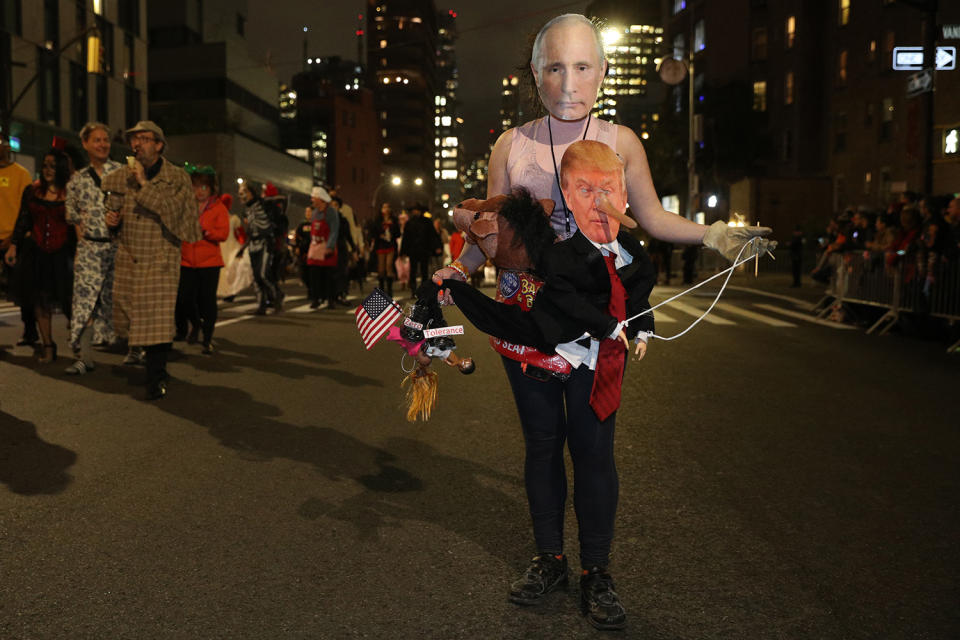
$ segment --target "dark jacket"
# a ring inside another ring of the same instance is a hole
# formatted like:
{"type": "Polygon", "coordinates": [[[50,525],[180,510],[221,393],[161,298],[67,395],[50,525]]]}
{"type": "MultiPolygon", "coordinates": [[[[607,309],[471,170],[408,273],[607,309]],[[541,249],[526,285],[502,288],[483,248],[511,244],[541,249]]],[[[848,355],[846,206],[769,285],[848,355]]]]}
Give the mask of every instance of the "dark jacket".
{"type": "Polygon", "coordinates": [[[435,255],[437,249],[442,249],[442,242],[434,227],[431,219],[421,215],[409,219],[404,228],[401,246],[401,255],[406,255],[413,259],[425,259],[435,255]]]}
{"type": "MultiPolygon", "coordinates": [[[[544,281],[530,312],[523,312],[519,307],[495,302],[465,283],[445,279],[444,286],[450,288],[459,310],[481,331],[513,343],[532,346],[546,353],[554,353],[554,346],[578,339],[585,332],[600,340],[610,336],[618,322],[607,311],[610,294],[610,281],[602,254],[578,231],[569,239],[551,246],[545,253],[539,269],[544,281]]],[[[638,241],[622,230],[617,239],[622,247],[634,257],[632,263],[621,268],[617,272],[627,293],[626,314],[627,319],[650,307],[649,295],[656,281],[656,273],[648,256],[638,241]]],[[[628,338],[633,339],[639,331],[654,331],[654,320],[651,312],[631,322],[625,330],[628,338]]]]}

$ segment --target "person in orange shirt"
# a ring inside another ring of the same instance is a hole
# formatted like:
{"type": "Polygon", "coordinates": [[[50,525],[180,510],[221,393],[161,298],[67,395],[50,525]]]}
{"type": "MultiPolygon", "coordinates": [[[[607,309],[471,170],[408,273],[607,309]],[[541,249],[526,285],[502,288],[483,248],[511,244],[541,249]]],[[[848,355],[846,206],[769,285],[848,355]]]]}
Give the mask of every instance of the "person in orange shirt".
{"type": "MultiPolygon", "coordinates": [[[[0,135],[0,256],[4,255],[11,244],[12,235],[21,205],[21,199],[25,189],[32,183],[31,175],[24,167],[12,160],[10,143],[5,135],[0,135]]],[[[36,343],[38,339],[35,314],[32,304],[28,303],[21,306],[21,319],[24,325],[24,333],[17,345],[31,345],[36,343]]],[[[9,291],[15,271],[5,260],[1,260],[5,285],[9,291]]]]}
{"type": "Polygon", "coordinates": [[[219,196],[215,171],[212,167],[187,165],[187,171],[191,177],[193,189],[196,198],[203,237],[198,242],[182,242],[182,257],[175,318],[176,324],[175,340],[186,340],[190,343],[195,343],[202,332],[202,353],[210,356],[213,352],[212,337],[217,317],[217,301],[216,297],[220,271],[224,264],[219,244],[227,239],[230,230],[229,209],[232,200],[229,195],[219,196]]]}

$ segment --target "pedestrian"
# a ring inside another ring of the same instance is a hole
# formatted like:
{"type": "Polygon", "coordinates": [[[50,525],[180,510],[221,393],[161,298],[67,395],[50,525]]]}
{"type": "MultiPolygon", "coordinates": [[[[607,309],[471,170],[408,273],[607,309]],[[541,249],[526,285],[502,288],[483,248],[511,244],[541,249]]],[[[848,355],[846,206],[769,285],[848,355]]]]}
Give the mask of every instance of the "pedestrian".
{"type": "Polygon", "coordinates": [[[113,288],[116,245],[106,223],[101,184],[103,177],[120,168],[120,164],[110,159],[111,131],[106,124],[91,121],[82,128],[79,135],[90,162],[88,167],[74,174],[67,186],[66,195],[66,220],[75,226],[78,242],[74,265],[70,342],[75,361],[65,369],[65,374],[82,375],[94,368],[91,350],[91,343],[112,344],[116,338],[113,323],[113,288]]]}
{"type": "Polygon", "coordinates": [[[126,337],[130,347],[142,347],[146,368],[146,399],[162,399],[167,393],[167,356],[175,330],[174,316],[181,259],[181,242],[197,242],[202,236],[193,189],[187,173],[164,158],[166,143],[163,130],[152,121],[141,121],[126,131],[126,139],[135,155],[127,157],[127,165],[104,177],[100,186],[107,195],[106,225],[117,230],[118,236],[114,289],[114,326],[119,335],[126,337]]]}
{"type": "MultiPolygon", "coordinates": [[[[238,215],[229,212],[230,230],[227,240],[219,244],[224,266],[221,270],[217,293],[225,302],[232,302],[237,294],[253,284],[253,273],[248,253],[245,249],[246,236],[242,221],[238,215]]],[[[226,193],[220,200],[227,206],[226,193]]]]}
{"type": "Polygon", "coordinates": [[[272,280],[278,284],[285,281],[287,273],[291,260],[288,242],[289,220],[286,214],[288,200],[286,196],[280,193],[276,186],[272,182],[268,182],[263,185],[261,192],[261,203],[272,227],[272,235],[273,239],[271,257],[271,271],[273,275],[272,280]]]}
{"type": "Polygon", "coordinates": [[[311,241],[311,234],[312,208],[308,206],[304,210],[304,219],[297,225],[294,236],[294,250],[302,282],[305,288],[310,292],[310,277],[309,266],[306,262],[311,241]]]}
{"type": "Polygon", "coordinates": [[[370,236],[372,240],[370,251],[376,255],[376,261],[379,288],[392,297],[393,293],[393,283],[397,276],[395,265],[397,250],[397,243],[400,236],[400,228],[397,219],[393,216],[390,202],[383,202],[381,207],[379,220],[373,221],[370,226],[370,236]]]}
{"type": "MultiPolygon", "coordinates": [[[[5,133],[0,132],[0,255],[4,255],[12,243],[12,235],[20,209],[23,194],[32,181],[29,171],[21,165],[12,160],[10,143],[5,133]]],[[[20,314],[24,329],[21,338],[17,341],[18,346],[34,346],[38,339],[35,314],[32,303],[20,304],[20,314]]],[[[13,297],[17,276],[14,268],[3,259],[0,263],[8,297],[13,297]]],[[[23,258],[33,250],[33,239],[29,237],[23,240],[20,253],[23,258]]]]}
{"type": "Polygon", "coordinates": [[[24,191],[20,210],[6,255],[7,264],[12,266],[20,262],[18,292],[21,304],[32,304],[42,345],[39,363],[45,364],[57,359],[57,347],[52,334],[52,315],[56,307],[60,309],[69,323],[72,306],[73,262],[76,246],[75,232],[66,220],[66,187],[71,175],[71,161],[63,149],[63,140],[55,137],[54,145],[43,157],[39,179],[24,191]],[[34,249],[19,255],[18,248],[31,244],[34,249]],[[23,242],[28,235],[32,238],[32,243],[23,242]]]}
{"type": "MultiPolygon", "coordinates": [[[[348,276],[348,287],[350,280],[357,280],[358,288],[362,293],[368,256],[365,255],[365,241],[362,227],[357,220],[352,206],[348,203],[340,200],[340,205],[337,206],[342,218],[346,221],[357,255],[351,258],[348,276]]],[[[332,198],[339,198],[339,188],[333,188],[328,190],[332,198]]]]}
{"type": "Polygon", "coordinates": [[[797,288],[801,286],[802,267],[804,244],[804,240],[802,226],[798,224],[794,229],[789,246],[791,261],[791,265],[793,280],[790,287],[797,288]]]}
{"type": "Polygon", "coordinates": [[[424,205],[417,203],[410,208],[410,218],[404,227],[400,251],[400,255],[408,257],[410,266],[409,281],[411,294],[416,291],[418,275],[421,282],[427,279],[429,271],[431,257],[443,255],[439,237],[430,219],[424,215],[426,210],[424,205]]]}
{"type": "Polygon", "coordinates": [[[347,306],[346,297],[349,284],[348,273],[351,262],[358,260],[358,246],[354,242],[351,228],[349,222],[342,213],[341,208],[343,204],[342,199],[334,195],[331,199],[331,209],[336,209],[339,216],[339,231],[337,235],[337,263],[335,269],[335,302],[347,306]]]}
{"type": "Polygon", "coordinates": [[[247,238],[247,250],[252,268],[258,304],[256,315],[265,315],[268,306],[272,306],[275,313],[281,313],[284,294],[276,280],[276,273],[273,267],[275,248],[275,229],[273,223],[264,207],[255,185],[245,179],[239,186],[239,195],[245,206],[244,225],[247,238]]]}
{"type": "Polygon", "coordinates": [[[340,216],[336,208],[331,205],[332,198],[323,187],[314,186],[311,193],[311,241],[308,251],[307,260],[310,276],[310,288],[308,293],[311,298],[311,309],[318,309],[321,305],[321,299],[325,300],[324,305],[328,310],[336,307],[336,268],[338,256],[337,245],[340,229],[340,216]]]}
{"type": "MultiPolygon", "coordinates": [[[[230,232],[228,207],[219,195],[215,170],[211,167],[188,165],[187,171],[190,176],[203,238],[193,243],[187,242],[182,243],[180,276],[175,317],[176,333],[174,340],[185,340],[193,345],[202,333],[202,354],[209,355],[213,354],[212,338],[217,317],[217,288],[221,269],[224,265],[219,245],[228,238],[230,232]]],[[[227,197],[227,205],[231,200],[227,197]]]]}
{"type": "MultiPolygon", "coordinates": [[[[536,200],[548,198],[557,203],[550,221],[561,240],[573,236],[578,227],[562,194],[558,162],[570,144],[581,139],[596,140],[610,146],[623,160],[630,210],[650,236],[668,242],[705,245],[732,259],[746,240],[770,230],[728,227],[720,221],[708,228],[663,210],[653,184],[642,144],[633,130],[590,116],[607,69],[602,38],[594,24],[580,14],[567,14],[551,20],[540,31],[534,41],[529,65],[547,115],[501,134],[495,145],[489,163],[487,197],[511,193],[515,187],[526,187],[536,200]]],[[[563,461],[563,443],[571,429],[570,416],[564,413],[564,395],[546,389],[564,389],[550,356],[528,346],[500,343],[502,358],[518,410],[526,444],[525,481],[537,550],[529,565],[509,588],[511,602],[526,605],[542,604],[549,593],[564,587],[569,571],[564,553],[562,516],[567,492],[563,461]]],[[[607,446],[600,465],[587,464],[575,474],[575,506],[580,524],[580,606],[589,623],[601,629],[620,629],[626,625],[626,613],[609,572],[609,552],[618,493],[611,431],[601,434],[607,446]]],[[[467,245],[456,267],[444,267],[433,278],[462,280],[483,265],[486,258],[477,245],[467,245]]],[[[505,299],[522,279],[536,290],[543,283],[534,274],[500,269],[498,290],[505,299]]],[[[761,240],[758,249],[768,246],[761,240]]]]}

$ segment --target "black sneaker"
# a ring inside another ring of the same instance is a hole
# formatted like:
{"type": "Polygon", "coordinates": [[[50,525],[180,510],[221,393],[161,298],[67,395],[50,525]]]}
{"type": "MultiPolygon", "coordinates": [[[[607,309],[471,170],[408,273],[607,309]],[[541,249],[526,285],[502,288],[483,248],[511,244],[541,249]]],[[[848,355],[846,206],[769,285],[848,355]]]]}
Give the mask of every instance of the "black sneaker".
{"type": "Polygon", "coordinates": [[[620,630],[626,627],[626,612],[615,590],[612,578],[605,568],[595,567],[584,571],[580,581],[581,611],[591,625],[600,630],[620,630]]]}
{"type": "Polygon", "coordinates": [[[568,568],[566,556],[542,553],[533,557],[530,565],[521,576],[511,586],[509,597],[510,602],[525,606],[541,604],[547,594],[566,587],[568,583],[568,568]]]}

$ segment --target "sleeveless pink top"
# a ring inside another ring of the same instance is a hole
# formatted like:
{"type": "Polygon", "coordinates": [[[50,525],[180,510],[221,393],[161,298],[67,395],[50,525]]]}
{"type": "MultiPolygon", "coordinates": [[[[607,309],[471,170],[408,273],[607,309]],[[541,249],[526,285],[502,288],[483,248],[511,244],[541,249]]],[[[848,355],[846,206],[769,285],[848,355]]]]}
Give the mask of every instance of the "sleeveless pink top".
{"type": "MultiPolygon", "coordinates": [[[[552,158],[550,140],[546,117],[526,123],[515,130],[507,162],[507,170],[511,188],[521,186],[527,188],[535,199],[551,198],[556,204],[550,223],[560,239],[567,239],[578,229],[572,213],[566,218],[552,158]],[[565,231],[567,218],[570,224],[570,232],[565,231]]],[[[586,138],[604,143],[615,150],[617,137],[617,125],[591,116],[586,138]]],[[[553,144],[553,154],[556,159],[556,169],[559,170],[562,156],[568,146],[574,141],[581,139],[582,131],[580,135],[564,144],[553,144]]],[[[553,126],[555,141],[557,137],[557,126],[553,126]]]]}

